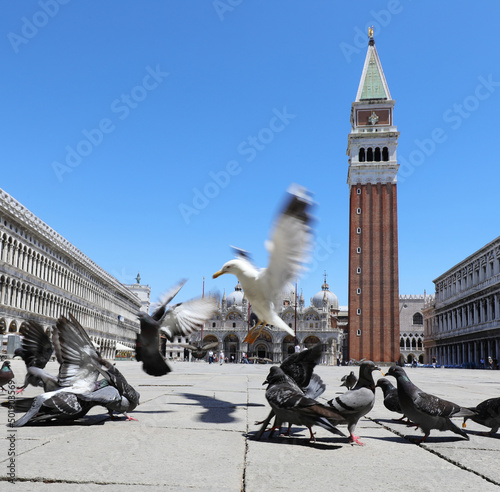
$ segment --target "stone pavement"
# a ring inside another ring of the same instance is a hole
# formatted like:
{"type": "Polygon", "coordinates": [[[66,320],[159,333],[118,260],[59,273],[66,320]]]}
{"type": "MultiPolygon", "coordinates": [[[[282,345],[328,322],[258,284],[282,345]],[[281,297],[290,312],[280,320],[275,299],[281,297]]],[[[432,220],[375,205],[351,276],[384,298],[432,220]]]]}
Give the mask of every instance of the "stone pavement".
{"type": "MultiPolygon", "coordinates": [[[[72,491],[149,491],[160,489],[170,491],[222,491],[314,490],[429,491],[500,490],[500,433],[490,438],[478,434],[487,429],[468,421],[469,442],[450,432],[433,431],[425,444],[416,445],[403,436],[422,436],[421,431],[408,428],[392,419],[399,417],[383,407],[381,390],[377,389],[375,408],[358,425],[357,432],[366,446],[352,445],[320,428],[316,428],[317,443],[308,442],[309,431],[304,428],[295,428],[291,437],[252,439],[258,428],[254,421],[265,419],[269,410],[262,385],[270,365],[172,363],[173,372],[162,378],[151,377],[142,372],[140,363],[120,360],[116,365],[141,394],[141,404],[132,414],[139,421],[109,420],[103,409],[96,408],[78,423],[46,426],[27,426],[16,430],[11,445],[7,408],[0,407],[1,437],[0,443],[1,491],[64,492],[70,484],[72,491]],[[9,448],[15,451],[15,485],[8,482],[9,448]]],[[[473,406],[488,398],[500,396],[500,371],[420,368],[407,368],[408,376],[422,389],[465,406],[473,406]]],[[[340,387],[340,378],[352,368],[318,366],[316,371],[328,385],[324,397],[331,398],[346,389],[340,387]]],[[[15,360],[12,365],[18,385],[22,383],[25,372],[23,361],[15,360]]],[[[24,396],[35,396],[41,390],[29,387],[24,396]]],[[[47,370],[56,373],[58,364],[50,362],[47,370]]]]}

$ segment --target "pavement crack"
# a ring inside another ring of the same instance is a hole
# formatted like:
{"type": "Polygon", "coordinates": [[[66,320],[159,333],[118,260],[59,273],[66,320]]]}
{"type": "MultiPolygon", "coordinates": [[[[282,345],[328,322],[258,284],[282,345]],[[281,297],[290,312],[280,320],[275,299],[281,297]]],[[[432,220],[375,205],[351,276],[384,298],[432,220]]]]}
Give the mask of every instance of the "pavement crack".
{"type": "Polygon", "coordinates": [[[249,393],[249,378],[247,375],[246,379],[247,385],[246,391],[247,397],[246,404],[247,402],[246,411],[246,429],[244,441],[244,454],[242,475],[242,479],[241,492],[245,492],[246,488],[246,474],[247,462],[249,447],[248,441],[249,425],[249,420],[248,409],[250,404],[249,393]]]}

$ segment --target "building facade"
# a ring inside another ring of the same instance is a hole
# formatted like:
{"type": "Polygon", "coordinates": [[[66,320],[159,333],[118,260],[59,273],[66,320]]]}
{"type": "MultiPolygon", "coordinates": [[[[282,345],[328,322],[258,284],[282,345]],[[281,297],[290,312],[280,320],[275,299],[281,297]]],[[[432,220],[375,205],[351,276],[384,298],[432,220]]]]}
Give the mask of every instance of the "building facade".
{"type": "Polygon", "coordinates": [[[399,295],[399,301],[400,323],[400,344],[401,362],[412,364],[415,361],[423,365],[425,359],[424,354],[424,322],[423,311],[427,298],[425,293],[422,295],[399,295]]]}
{"type": "Polygon", "coordinates": [[[435,357],[438,364],[466,367],[480,367],[497,366],[500,353],[500,236],[453,267],[433,281],[435,285],[435,296],[427,300],[424,310],[425,339],[424,343],[426,362],[430,364],[435,357]]]}
{"type": "Polygon", "coordinates": [[[293,285],[289,284],[280,295],[281,304],[277,310],[280,316],[295,333],[295,337],[283,331],[267,325],[254,344],[242,343],[248,332],[257,321],[257,317],[253,312],[239,283],[236,286],[234,291],[228,295],[224,294],[220,302],[218,311],[215,316],[204,324],[203,330],[194,334],[190,340],[195,343],[219,342],[218,351],[222,350],[229,361],[240,362],[244,353],[249,357],[280,363],[289,355],[293,353],[297,344],[302,350],[318,343],[322,343],[322,352],[321,363],[332,365],[342,361],[344,356],[342,352],[344,331],[338,324],[339,305],[337,297],[331,292],[325,279],[320,291],[311,298],[310,305],[306,306],[303,294],[297,296],[293,285]]]}
{"type": "Polygon", "coordinates": [[[348,182],[350,195],[349,236],[349,340],[349,357],[357,360],[365,358],[378,362],[392,362],[399,359],[400,343],[397,214],[397,147],[399,134],[393,120],[394,99],[392,100],[371,32],[367,53],[356,98],[351,110],[351,130],[348,137],[348,182]]]}
{"type": "Polygon", "coordinates": [[[149,296],[149,287],[141,286],[142,300],[128,288],[101,268],[79,250],[6,192],[0,189],[0,335],[22,334],[24,320],[34,320],[50,331],[58,317],[72,313],[83,326],[104,357],[114,359],[117,342],[122,347],[135,347],[136,334],[139,330],[137,313],[144,306],[150,306],[144,295],[149,296]]]}

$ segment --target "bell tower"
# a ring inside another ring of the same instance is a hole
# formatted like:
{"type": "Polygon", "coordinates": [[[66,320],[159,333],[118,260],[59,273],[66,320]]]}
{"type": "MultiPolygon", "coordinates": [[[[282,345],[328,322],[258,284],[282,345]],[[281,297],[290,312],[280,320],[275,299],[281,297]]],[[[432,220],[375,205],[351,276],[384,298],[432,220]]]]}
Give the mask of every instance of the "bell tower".
{"type": "Polygon", "coordinates": [[[397,144],[399,133],[393,122],[393,111],[395,102],[391,97],[375,45],[372,28],[370,27],[368,49],[357,94],[351,110],[351,130],[348,136],[348,182],[350,197],[349,243],[349,329],[348,333],[349,357],[358,360],[366,358],[376,362],[393,362],[398,360],[400,354],[398,255],[397,210],[397,144]]]}

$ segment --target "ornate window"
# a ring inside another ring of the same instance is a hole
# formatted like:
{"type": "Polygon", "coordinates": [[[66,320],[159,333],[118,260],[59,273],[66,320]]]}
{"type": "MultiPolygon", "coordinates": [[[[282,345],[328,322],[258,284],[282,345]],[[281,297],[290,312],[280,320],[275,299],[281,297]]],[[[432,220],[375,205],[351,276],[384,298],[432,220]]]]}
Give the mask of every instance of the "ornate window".
{"type": "Polygon", "coordinates": [[[416,325],[423,325],[423,315],[419,312],[418,312],[413,315],[413,324],[416,325]]]}

